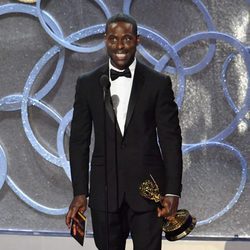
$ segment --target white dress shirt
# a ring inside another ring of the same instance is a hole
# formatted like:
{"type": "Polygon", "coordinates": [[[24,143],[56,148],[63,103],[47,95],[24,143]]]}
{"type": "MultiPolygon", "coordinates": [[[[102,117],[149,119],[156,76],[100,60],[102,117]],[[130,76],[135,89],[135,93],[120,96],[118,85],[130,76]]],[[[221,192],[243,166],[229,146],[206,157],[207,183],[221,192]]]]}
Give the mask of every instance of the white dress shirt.
{"type": "MultiPolygon", "coordinates": [[[[118,96],[118,100],[116,105],[116,114],[118,125],[123,136],[124,132],[124,131],[127,113],[130,96],[133,82],[136,64],[136,60],[135,58],[133,62],[129,67],[131,74],[131,78],[128,78],[124,76],[119,77],[113,81],[111,80],[110,73],[109,74],[109,78],[111,85],[110,89],[111,97],[115,95],[118,96]]],[[[111,69],[121,72],[125,70],[120,70],[116,68],[112,65],[110,59],[109,62],[109,73],[111,69]]]]}

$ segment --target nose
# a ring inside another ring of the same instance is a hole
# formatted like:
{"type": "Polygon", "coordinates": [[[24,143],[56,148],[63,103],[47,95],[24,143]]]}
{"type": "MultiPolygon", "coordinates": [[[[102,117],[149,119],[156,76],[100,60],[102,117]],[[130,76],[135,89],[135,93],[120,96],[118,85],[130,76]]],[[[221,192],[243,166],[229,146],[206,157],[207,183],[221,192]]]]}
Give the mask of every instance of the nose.
{"type": "Polygon", "coordinates": [[[117,48],[119,49],[123,49],[124,47],[124,43],[122,39],[121,39],[117,41],[117,48]]]}

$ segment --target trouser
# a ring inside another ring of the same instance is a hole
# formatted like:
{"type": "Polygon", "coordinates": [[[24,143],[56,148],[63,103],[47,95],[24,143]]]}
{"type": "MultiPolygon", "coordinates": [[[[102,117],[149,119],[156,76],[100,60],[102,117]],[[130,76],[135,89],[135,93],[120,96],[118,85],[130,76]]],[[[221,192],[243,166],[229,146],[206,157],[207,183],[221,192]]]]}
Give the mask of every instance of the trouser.
{"type": "Polygon", "coordinates": [[[130,232],[134,247],[134,250],[161,250],[162,228],[162,218],[158,218],[156,210],[152,211],[142,212],[136,212],[131,209],[125,201],[117,212],[108,212],[108,224],[109,226],[107,231],[106,216],[106,212],[93,209],[91,209],[91,212],[93,228],[95,244],[99,250],[124,250],[125,248],[126,240],[130,232]],[[107,243],[108,237],[109,238],[108,245],[107,243]]]}

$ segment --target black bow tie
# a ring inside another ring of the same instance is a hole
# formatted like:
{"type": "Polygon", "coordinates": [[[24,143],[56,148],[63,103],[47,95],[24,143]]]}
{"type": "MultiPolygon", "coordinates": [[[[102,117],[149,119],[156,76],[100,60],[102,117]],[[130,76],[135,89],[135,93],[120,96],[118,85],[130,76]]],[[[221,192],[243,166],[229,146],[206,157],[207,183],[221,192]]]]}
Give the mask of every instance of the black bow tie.
{"type": "Polygon", "coordinates": [[[131,73],[129,68],[126,68],[125,70],[121,72],[111,69],[110,72],[110,76],[112,81],[116,80],[118,77],[123,76],[129,78],[131,78],[131,73]]]}

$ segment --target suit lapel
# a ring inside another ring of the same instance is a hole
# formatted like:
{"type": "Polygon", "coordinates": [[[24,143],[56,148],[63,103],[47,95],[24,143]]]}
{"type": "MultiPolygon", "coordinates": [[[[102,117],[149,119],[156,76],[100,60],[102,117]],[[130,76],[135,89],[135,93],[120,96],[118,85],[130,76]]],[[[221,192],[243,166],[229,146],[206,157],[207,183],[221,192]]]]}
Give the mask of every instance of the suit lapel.
{"type": "Polygon", "coordinates": [[[144,77],[141,63],[137,61],[134,77],[129,103],[127,113],[126,119],[124,132],[124,136],[122,137],[125,137],[127,129],[131,120],[138,97],[141,92],[144,82],[144,77]]]}
{"type": "MultiPolygon", "coordinates": [[[[110,90],[109,88],[108,95],[107,97],[106,95],[105,102],[105,107],[108,114],[113,123],[114,123],[115,119],[114,121],[115,117],[114,119],[114,114],[112,106],[110,102],[110,90]]],[[[107,63],[102,67],[101,72],[101,74],[99,78],[100,79],[102,75],[107,75],[109,78],[109,70],[108,72],[109,68],[107,63]]],[[[101,88],[102,88],[102,92],[103,92],[103,88],[102,87],[100,83],[101,88]]]]}
{"type": "MultiPolygon", "coordinates": [[[[115,121],[116,122],[116,126],[118,131],[120,135],[121,136],[122,136],[121,131],[118,124],[117,119],[114,112],[113,108],[111,104],[111,99],[110,90],[109,88],[108,95],[105,100],[105,108],[110,118],[115,125],[115,121]]],[[[102,71],[101,69],[102,74],[107,75],[109,78],[109,68],[108,64],[105,64],[102,69],[102,71]]]]}

